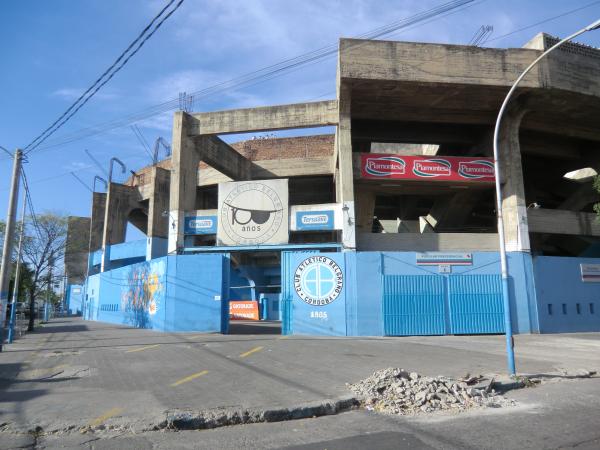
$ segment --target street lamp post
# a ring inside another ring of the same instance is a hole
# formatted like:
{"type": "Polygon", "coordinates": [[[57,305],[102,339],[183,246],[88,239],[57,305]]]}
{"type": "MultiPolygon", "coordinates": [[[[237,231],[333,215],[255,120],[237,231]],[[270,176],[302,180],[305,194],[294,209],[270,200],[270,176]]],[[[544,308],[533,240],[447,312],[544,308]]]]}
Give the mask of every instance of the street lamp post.
{"type": "Polygon", "coordinates": [[[544,52],[529,65],[517,79],[510,89],[503,102],[498,115],[495,126],[493,142],[493,149],[495,173],[496,205],[501,266],[502,288],[505,322],[505,327],[508,367],[510,375],[516,375],[510,308],[508,280],[508,270],[505,243],[504,227],[502,211],[501,171],[499,163],[499,151],[498,146],[500,124],[508,103],[512,95],[521,81],[538,62],[550,53],[565,43],[586,32],[600,28],[600,19],[593,23],[565,38],[544,52]]]}

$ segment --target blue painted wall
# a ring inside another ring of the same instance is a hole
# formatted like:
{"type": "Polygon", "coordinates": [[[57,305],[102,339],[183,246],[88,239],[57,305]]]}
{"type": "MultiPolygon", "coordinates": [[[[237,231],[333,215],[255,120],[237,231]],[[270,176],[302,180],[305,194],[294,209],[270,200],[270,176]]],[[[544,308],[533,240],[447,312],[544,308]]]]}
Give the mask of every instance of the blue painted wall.
{"type": "Polygon", "coordinates": [[[95,320],[163,331],[196,331],[211,332],[223,330],[221,316],[222,304],[227,302],[227,298],[223,298],[222,293],[228,290],[228,280],[229,260],[226,254],[204,254],[202,255],[184,255],[164,257],[108,271],[89,277],[87,287],[87,300],[84,317],[90,320],[95,320]]]}
{"type": "MultiPolygon", "coordinates": [[[[344,334],[339,317],[344,314],[346,335],[355,336],[383,336],[382,275],[416,275],[449,276],[438,272],[438,266],[422,266],[416,265],[416,252],[346,252],[344,253],[320,253],[343,262],[345,269],[344,296],[327,307],[333,308],[327,318],[334,317],[335,325],[312,320],[307,315],[311,309],[323,307],[311,307],[300,300],[294,291],[294,273],[299,263],[308,256],[304,253],[290,253],[288,258],[282,258],[282,300],[288,298],[292,299],[291,319],[289,332],[296,334],[344,334]],[[345,311],[341,310],[342,303],[345,311]]],[[[528,253],[515,252],[508,255],[511,297],[511,314],[515,333],[523,333],[538,332],[537,307],[535,295],[533,268],[531,257],[528,253]]],[[[468,274],[479,275],[500,273],[499,253],[495,252],[477,252],[473,254],[473,264],[469,266],[452,266],[452,274],[468,274]]]]}
{"type": "Polygon", "coordinates": [[[581,279],[580,264],[600,264],[600,258],[583,258],[539,256],[533,258],[533,262],[540,326],[540,332],[544,333],[600,331],[600,283],[584,282],[581,279]]]}

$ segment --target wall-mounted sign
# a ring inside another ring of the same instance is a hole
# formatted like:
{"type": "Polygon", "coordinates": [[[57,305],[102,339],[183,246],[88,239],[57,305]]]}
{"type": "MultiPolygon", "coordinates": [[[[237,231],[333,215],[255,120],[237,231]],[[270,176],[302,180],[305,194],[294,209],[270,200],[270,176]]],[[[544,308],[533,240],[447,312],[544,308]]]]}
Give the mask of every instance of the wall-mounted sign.
{"type": "Polygon", "coordinates": [[[581,278],[583,282],[600,282],[600,264],[580,264],[581,278]]]}
{"type": "Polygon", "coordinates": [[[296,228],[298,231],[321,230],[331,230],[335,229],[334,224],[334,210],[324,210],[322,211],[296,211],[296,228]]]}
{"type": "Polygon", "coordinates": [[[217,240],[220,245],[236,246],[241,245],[276,244],[284,244],[288,242],[288,179],[278,180],[237,182],[220,183],[218,197],[219,201],[218,214],[219,214],[217,240]]]}
{"type": "Polygon", "coordinates": [[[184,222],[184,234],[189,235],[194,235],[217,234],[217,216],[192,216],[190,217],[185,217],[184,222]]]}
{"type": "Polygon", "coordinates": [[[393,179],[416,180],[449,181],[474,182],[494,182],[494,166],[492,158],[468,157],[434,156],[405,156],[389,154],[362,153],[361,158],[361,177],[368,179],[393,179]]]}
{"type": "Polygon", "coordinates": [[[229,301],[230,313],[230,319],[235,320],[259,320],[258,302],[254,301],[229,301]]]}
{"type": "Polygon", "coordinates": [[[472,253],[443,252],[442,252],[425,252],[416,254],[416,261],[417,265],[472,265],[473,262],[472,257],[472,253]]]}
{"type": "Polygon", "coordinates": [[[452,273],[452,266],[449,264],[440,264],[438,267],[438,273],[442,273],[447,274],[452,273]]]}
{"type": "Polygon", "coordinates": [[[342,270],[334,260],[328,257],[316,255],[306,258],[298,265],[294,275],[294,289],[301,300],[310,305],[315,306],[322,306],[327,305],[334,301],[340,294],[343,288],[343,274],[342,270]]]}

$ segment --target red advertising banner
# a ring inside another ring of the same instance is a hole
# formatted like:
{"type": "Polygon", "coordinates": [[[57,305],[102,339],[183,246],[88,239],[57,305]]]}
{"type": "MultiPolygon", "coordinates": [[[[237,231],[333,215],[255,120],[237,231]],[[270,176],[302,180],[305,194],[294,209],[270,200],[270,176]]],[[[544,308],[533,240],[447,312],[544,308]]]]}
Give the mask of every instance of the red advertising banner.
{"type": "Polygon", "coordinates": [[[406,156],[387,154],[361,153],[361,177],[367,179],[391,179],[414,180],[445,181],[476,182],[495,182],[493,158],[471,157],[429,156],[406,156]]]}

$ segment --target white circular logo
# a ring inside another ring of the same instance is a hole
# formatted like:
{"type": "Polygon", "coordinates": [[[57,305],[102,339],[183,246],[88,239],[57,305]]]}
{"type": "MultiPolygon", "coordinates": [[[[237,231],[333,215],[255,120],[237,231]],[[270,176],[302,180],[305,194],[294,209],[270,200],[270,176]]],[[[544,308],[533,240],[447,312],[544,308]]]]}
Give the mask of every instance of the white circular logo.
{"type": "Polygon", "coordinates": [[[305,259],[300,263],[295,272],[294,277],[294,284],[295,290],[299,297],[306,303],[315,306],[322,306],[327,305],[334,301],[340,294],[343,288],[343,274],[341,269],[335,261],[328,257],[315,255],[305,259]]]}
{"type": "Polygon", "coordinates": [[[257,182],[251,182],[239,185],[229,193],[223,202],[220,213],[220,220],[224,231],[231,240],[241,245],[254,245],[269,241],[277,232],[281,226],[284,218],[282,203],[277,193],[270,186],[257,182]],[[260,208],[254,208],[253,205],[261,205],[260,208]]]}

